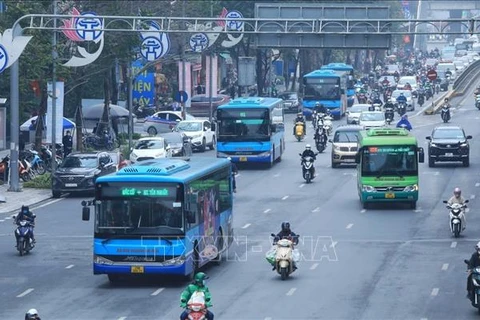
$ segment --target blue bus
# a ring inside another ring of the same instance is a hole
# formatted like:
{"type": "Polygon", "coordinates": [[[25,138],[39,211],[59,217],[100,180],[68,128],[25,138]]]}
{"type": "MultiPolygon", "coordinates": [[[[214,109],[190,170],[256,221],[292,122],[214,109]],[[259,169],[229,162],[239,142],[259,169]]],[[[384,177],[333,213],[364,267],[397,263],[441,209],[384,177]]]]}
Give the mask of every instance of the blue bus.
{"type": "Polygon", "coordinates": [[[285,149],[284,126],[283,100],[276,98],[270,98],[250,97],[236,99],[225,105],[219,106],[216,113],[217,127],[217,157],[231,157],[232,161],[237,162],[255,162],[266,163],[272,166],[276,160],[280,160],[285,149]]]}
{"type": "Polygon", "coordinates": [[[321,67],[321,70],[332,70],[336,72],[336,74],[341,75],[346,74],[347,76],[346,92],[347,98],[348,107],[351,107],[354,103],[355,95],[355,91],[354,70],[353,66],[343,63],[330,63],[321,67]]]}
{"type": "Polygon", "coordinates": [[[339,75],[332,70],[315,70],[303,76],[303,112],[306,117],[310,118],[314,107],[317,102],[322,104],[329,109],[332,115],[333,116],[338,119],[345,115],[347,108],[347,103],[345,94],[346,88],[347,74],[339,75]]]}
{"type": "Polygon", "coordinates": [[[233,240],[232,211],[233,200],[231,163],[226,159],[198,158],[188,159],[161,159],[140,161],[137,165],[125,167],[115,173],[98,178],[95,183],[95,201],[83,202],[82,220],[90,220],[90,204],[95,206],[94,225],[93,274],[107,274],[110,281],[115,283],[122,275],[143,274],[153,274],[191,276],[201,267],[210,261],[220,261],[233,240]]]}

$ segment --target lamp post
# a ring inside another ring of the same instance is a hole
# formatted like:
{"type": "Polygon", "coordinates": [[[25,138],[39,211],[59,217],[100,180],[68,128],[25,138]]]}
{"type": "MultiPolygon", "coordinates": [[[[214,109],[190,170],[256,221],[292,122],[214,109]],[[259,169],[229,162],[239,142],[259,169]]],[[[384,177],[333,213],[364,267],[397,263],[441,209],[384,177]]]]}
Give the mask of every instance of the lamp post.
{"type": "MultiPolygon", "coordinates": [[[[56,146],[56,125],[57,127],[56,110],[57,95],[56,88],[56,62],[58,55],[56,45],[57,47],[57,35],[56,31],[53,32],[52,49],[52,56],[53,60],[52,67],[52,91],[51,95],[52,101],[52,121],[51,125],[52,135],[52,159],[51,163],[52,169],[52,174],[56,169],[56,153],[57,155],[56,146]]],[[[53,0],[53,10],[55,16],[57,13],[57,0],[53,0]]],[[[56,29],[57,25],[57,21],[58,20],[54,19],[54,28],[56,29]]]]}
{"type": "MultiPolygon", "coordinates": [[[[186,72],[185,51],[185,37],[182,37],[182,43],[181,47],[182,53],[181,51],[182,63],[182,87],[183,91],[187,92],[186,87],[186,72]]],[[[182,110],[182,119],[186,119],[186,101],[183,101],[182,110]]],[[[187,1],[183,0],[182,5],[182,17],[185,18],[185,10],[186,2],[187,1]]],[[[183,23],[183,28],[186,29],[186,24],[184,20],[183,23]]]]}
{"type": "MultiPolygon", "coordinates": [[[[209,55],[209,104],[209,120],[211,124],[212,123],[213,111],[212,90],[212,86],[213,87],[212,83],[213,79],[213,61],[212,57],[214,53],[213,52],[213,47],[209,55]]],[[[213,1],[214,0],[210,1],[210,12],[212,19],[213,17],[213,1]]]]}

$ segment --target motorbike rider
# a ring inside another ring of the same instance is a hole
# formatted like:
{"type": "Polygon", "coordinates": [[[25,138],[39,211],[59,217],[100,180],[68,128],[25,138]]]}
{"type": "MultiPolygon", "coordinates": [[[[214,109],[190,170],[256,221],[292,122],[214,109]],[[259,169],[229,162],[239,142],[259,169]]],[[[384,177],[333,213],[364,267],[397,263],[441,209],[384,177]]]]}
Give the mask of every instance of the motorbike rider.
{"type": "Polygon", "coordinates": [[[450,99],[446,98],[445,97],[443,107],[446,108],[447,115],[447,119],[450,119],[451,114],[450,113],[450,105],[449,100],[450,99]]]}
{"type": "Polygon", "coordinates": [[[15,219],[15,223],[18,225],[20,221],[24,221],[25,220],[29,222],[30,224],[30,233],[32,242],[34,243],[36,242],[33,231],[34,227],[35,217],[35,215],[30,211],[28,206],[23,205],[20,211],[17,215],[15,219]]]}
{"type": "Polygon", "coordinates": [[[317,126],[316,131],[315,129],[314,140],[315,142],[319,141],[324,144],[326,144],[326,139],[327,135],[323,126],[317,126]]]}
{"type": "Polygon", "coordinates": [[[445,76],[449,78],[451,78],[452,74],[451,70],[448,68],[447,69],[445,73],[445,76]]]}
{"type": "MultiPolygon", "coordinates": [[[[187,304],[194,292],[200,291],[204,293],[205,299],[205,304],[207,308],[212,306],[211,299],[211,295],[208,288],[205,283],[205,280],[209,278],[205,273],[201,272],[197,272],[194,277],[194,282],[188,285],[182,293],[181,296],[181,307],[186,309],[187,304]]],[[[206,320],[214,320],[214,314],[207,309],[206,316],[206,320]]],[[[184,320],[188,319],[188,310],[184,310],[180,317],[180,320],[184,320]]]]}
{"type": "Polygon", "coordinates": [[[235,177],[238,173],[238,169],[234,162],[232,161],[231,157],[226,158],[231,162],[232,178],[232,182],[233,192],[236,193],[236,182],[235,177]]]}
{"type": "Polygon", "coordinates": [[[297,116],[294,121],[293,135],[294,134],[295,136],[295,124],[298,122],[302,122],[303,124],[303,128],[305,136],[306,134],[306,126],[305,119],[302,112],[299,112],[297,115],[297,116]]]}
{"type": "MultiPolygon", "coordinates": [[[[305,157],[312,157],[314,160],[315,162],[316,158],[315,151],[311,150],[311,146],[312,145],[308,144],[305,146],[305,150],[304,150],[301,155],[302,159],[302,162],[305,157]]],[[[313,166],[312,165],[313,175],[315,178],[315,167],[313,166]]]]}
{"type": "Polygon", "coordinates": [[[386,76],[385,76],[381,83],[383,83],[381,84],[385,87],[388,87],[390,83],[390,82],[386,76]]]}
{"type": "MultiPolygon", "coordinates": [[[[463,196],[461,194],[461,189],[458,187],[456,187],[453,192],[454,195],[448,200],[448,203],[449,205],[456,204],[464,205],[465,204],[465,200],[463,196]]],[[[466,220],[465,213],[464,211],[462,222],[462,230],[464,230],[466,225],[466,220]]]]}
{"type": "Polygon", "coordinates": [[[396,98],[398,104],[401,104],[402,103],[406,105],[407,101],[407,99],[404,94],[403,91],[397,98],[397,100],[396,98]]]}
{"type": "Polygon", "coordinates": [[[373,105],[377,104],[378,104],[380,108],[383,104],[383,103],[379,96],[377,94],[372,101],[372,106],[374,106],[374,110],[375,108],[375,106],[373,105]]]}
{"type": "MultiPolygon", "coordinates": [[[[277,245],[275,244],[280,240],[284,238],[290,238],[294,245],[297,245],[299,241],[298,237],[292,230],[291,232],[290,223],[287,221],[281,223],[281,230],[275,237],[273,241],[273,245],[277,245]]],[[[296,271],[297,267],[294,260],[293,267],[296,271]]],[[[272,270],[275,270],[276,266],[274,266],[272,270]]]]}
{"type": "Polygon", "coordinates": [[[315,104],[315,108],[314,108],[317,113],[322,113],[326,115],[328,114],[328,109],[322,104],[318,102],[315,104]]]}
{"type": "Polygon", "coordinates": [[[397,123],[396,127],[399,128],[404,128],[408,130],[409,131],[413,130],[412,129],[411,123],[408,121],[408,117],[405,113],[401,118],[401,120],[397,123]]]}
{"type": "Polygon", "coordinates": [[[467,272],[469,273],[467,279],[467,297],[468,299],[472,299],[473,295],[472,288],[472,270],[475,268],[480,266],[480,242],[478,242],[475,247],[475,251],[472,255],[470,259],[468,264],[468,268],[467,272]]]}
{"type": "Polygon", "coordinates": [[[412,88],[409,82],[407,82],[404,87],[404,90],[410,90],[411,92],[412,88]]]}
{"type": "Polygon", "coordinates": [[[29,309],[25,315],[25,320],[41,320],[41,319],[38,314],[38,312],[37,310],[32,308],[33,309],[29,309]]]}

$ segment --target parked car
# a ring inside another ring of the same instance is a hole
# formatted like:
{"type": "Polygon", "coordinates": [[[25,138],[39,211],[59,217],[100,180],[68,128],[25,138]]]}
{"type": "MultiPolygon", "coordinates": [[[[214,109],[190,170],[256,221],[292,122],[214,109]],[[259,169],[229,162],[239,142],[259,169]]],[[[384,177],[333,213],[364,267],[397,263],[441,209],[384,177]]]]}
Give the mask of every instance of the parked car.
{"type": "Polygon", "coordinates": [[[412,92],[408,90],[396,90],[392,92],[392,97],[390,97],[394,100],[395,106],[397,103],[397,98],[401,95],[399,94],[403,93],[407,100],[407,104],[406,109],[408,111],[414,111],[416,106],[416,104],[415,100],[412,95],[412,92]]]}
{"type": "Polygon", "coordinates": [[[354,104],[352,107],[348,108],[346,114],[347,124],[358,124],[360,116],[363,111],[369,111],[371,106],[370,104],[354,104]]]}
{"type": "Polygon", "coordinates": [[[294,92],[282,92],[278,97],[284,101],[284,108],[285,112],[289,111],[290,112],[295,113],[299,112],[300,104],[298,93],[294,92]]]}
{"type": "MultiPolygon", "coordinates": [[[[147,117],[144,123],[143,127],[145,132],[147,132],[150,136],[154,136],[158,134],[158,133],[162,133],[171,132],[178,122],[182,120],[182,113],[178,111],[160,111],[151,116],[147,117]]],[[[196,119],[191,115],[186,113],[186,120],[191,120],[196,119]]]]}
{"type": "Polygon", "coordinates": [[[469,135],[467,136],[462,128],[458,126],[441,126],[433,129],[431,136],[427,136],[426,139],[429,140],[428,149],[428,160],[429,167],[434,167],[435,163],[441,161],[445,162],[456,161],[461,161],[465,167],[469,167],[469,153],[470,149],[468,140],[473,138],[469,135]]]}
{"type": "Polygon", "coordinates": [[[168,156],[171,157],[189,157],[192,155],[192,151],[191,138],[186,135],[182,132],[172,132],[166,133],[161,135],[165,140],[167,146],[168,156]]]}
{"type": "Polygon", "coordinates": [[[191,138],[191,143],[193,148],[204,152],[207,146],[212,150],[216,147],[216,138],[214,129],[211,124],[208,120],[185,120],[179,122],[175,128],[175,131],[182,132],[186,135],[191,138]]]}
{"type": "Polygon", "coordinates": [[[334,133],[333,140],[329,140],[332,144],[331,160],[331,164],[332,168],[337,168],[341,163],[350,164],[355,164],[355,156],[358,150],[358,142],[359,132],[364,128],[359,125],[346,125],[344,126],[339,126],[334,133]]]}
{"type": "Polygon", "coordinates": [[[108,152],[93,152],[79,153],[75,152],[68,155],[59,166],[52,176],[52,194],[54,198],[59,198],[62,193],[93,191],[95,180],[100,176],[112,173],[117,171],[117,163],[115,163],[108,152]]]}
{"type": "Polygon", "coordinates": [[[384,112],[380,111],[365,111],[361,113],[359,120],[359,125],[363,126],[366,129],[372,128],[381,127],[385,126],[386,122],[385,121],[385,116],[384,112]]]}
{"type": "MultiPolygon", "coordinates": [[[[201,117],[210,117],[210,98],[203,94],[198,95],[194,95],[191,99],[191,108],[189,108],[189,113],[194,116],[201,117]]],[[[218,106],[226,104],[230,101],[230,96],[221,94],[217,94],[217,96],[211,98],[212,100],[213,113],[215,113],[218,106]]]]}
{"type": "Polygon", "coordinates": [[[143,138],[139,139],[133,148],[130,154],[130,160],[132,164],[137,163],[135,162],[141,161],[162,158],[167,158],[167,152],[166,148],[167,146],[165,143],[164,138],[160,137],[149,137],[147,138],[143,138]]]}

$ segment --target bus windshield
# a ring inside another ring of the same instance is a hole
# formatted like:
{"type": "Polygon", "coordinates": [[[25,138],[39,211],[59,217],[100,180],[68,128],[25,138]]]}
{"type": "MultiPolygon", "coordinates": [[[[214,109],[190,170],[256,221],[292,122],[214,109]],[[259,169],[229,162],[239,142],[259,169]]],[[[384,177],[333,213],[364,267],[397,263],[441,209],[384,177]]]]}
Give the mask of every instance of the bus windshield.
{"type": "Polygon", "coordinates": [[[270,141],[270,114],[268,109],[223,109],[217,111],[218,135],[218,142],[238,141],[270,141]]]}
{"type": "Polygon", "coordinates": [[[325,79],[317,78],[319,79],[311,78],[307,78],[305,82],[305,90],[304,97],[305,99],[320,100],[340,100],[340,87],[338,83],[338,79],[332,78],[325,79]]]}
{"type": "Polygon", "coordinates": [[[100,201],[96,226],[96,233],[101,234],[106,237],[118,235],[180,235],[184,234],[184,222],[182,208],[182,198],[181,193],[176,190],[181,190],[181,186],[173,183],[157,183],[153,184],[145,183],[133,183],[123,182],[121,183],[111,183],[103,184],[99,187],[100,201]]]}
{"type": "Polygon", "coordinates": [[[401,177],[411,175],[418,175],[418,170],[416,156],[416,146],[411,145],[409,146],[397,146],[369,146],[363,148],[362,157],[362,176],[374,176],[379,178],[383,176],[397,176],[401,177]]]}

